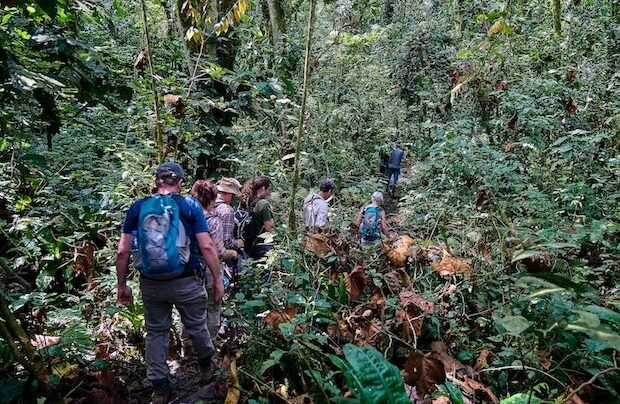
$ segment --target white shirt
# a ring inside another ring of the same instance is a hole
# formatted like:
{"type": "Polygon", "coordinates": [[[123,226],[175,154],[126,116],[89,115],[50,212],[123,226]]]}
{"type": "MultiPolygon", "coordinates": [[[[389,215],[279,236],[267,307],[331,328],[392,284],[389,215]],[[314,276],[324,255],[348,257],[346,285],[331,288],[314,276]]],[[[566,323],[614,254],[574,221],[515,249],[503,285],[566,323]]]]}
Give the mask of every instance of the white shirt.
{"type": "Polygon", "coordinates": [[[303,217],[305,225],[309,227],[322,227],[328,224],[328,217],[329,205],[322,197],[316,194],[311,194],[304,199],[302,210],[303,217]]]}

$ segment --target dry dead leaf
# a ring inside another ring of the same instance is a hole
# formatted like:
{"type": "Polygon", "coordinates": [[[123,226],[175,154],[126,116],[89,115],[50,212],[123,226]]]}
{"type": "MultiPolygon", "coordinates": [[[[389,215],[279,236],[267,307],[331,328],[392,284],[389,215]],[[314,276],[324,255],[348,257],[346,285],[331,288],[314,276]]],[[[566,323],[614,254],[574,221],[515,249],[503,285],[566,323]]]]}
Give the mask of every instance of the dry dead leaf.
{"type": "Polygon", "coordinates": [[[376,338],[381,332],[382,328],[382,322],[378,319],[375,318],[369,321],[361,323],[355,331],[354,344],[358,346],[374,346],[376,338]]]}
{"type": "Polygon", "coordinates": [[[467,369],[467,367],[448,353],[448,349],[447,345],[443,342],[439,341],[433,341],[430,345],[432,352],[432,357],[433,357],[439,360],[443,363],[445,372],[448,373],[453,373],[455,374],[459,371],[463,369],[467,369]]]}
{"type": "Polygon", "coordinates": [[[324,234],[320,233],[310,234],[305,237],[303,243],[305,249],[313,253],[319,257],[322,258],[331,252],[335,254],[335,250],[329,245],[329,241],[328,237],[324,234]]]}
{"type": "Polygon", "coordinates": [[[476,391],[480,391],[485,393],[488,397],[490,401],[494,403],[498,403],[499,402],[497,398],[489,388],[483,384],[473,379],[469,378],[467,378],[464,382],[471,388],[476,391]]]}
{"type": "Polygon", "coordinates": [[[372,295],[370,301],[374,303],[380,308],[384,306],[386,301],[384,296],[381,290],[377,288],[374,290],[372,295]]]}
{"type": "Polygon", "coordinates": [[[363,265],[358,265],[348,274],[344,273],[344,277],[346,289],[352,301],[358,301],[360,297],[362,291],[365,286],[370,283],[369,277],[365,274],[363,265]]]}
{"type": "Polygon", "coordinates": [[[418,317],[412,317],[407,311],[403,310],[396,310],[395,317],[396,325],[401,328],[401,335],[403,339],[409,342],[421,334],[421,331],[423,322],[422,318],[418,317]]]}
{"type": "Polygon", "coordinates": [[[401,268],[405,266],[407,261],[407,258],[416,254],[415,249],[410,248],[416,243],[413,238],[408,235],[401,235],[391,241],[389,245],[387,244],[383,245],[382,249],[382,253],[385,254],[390,265],[396,268],[401,268]]]}
{"type": "Polygon", "coordinates": [[[266,324],[271,326],[276,334],[280,335],[279,325],[283,323],[287,323],[292,321],[295,317],[297,313],[296,307],[291,306],[280,312],[273,310],[268,313],[264,320],[266,324]]]}
{"type": "Polygon", "coordinates": [[[570,116],[574,116],[576,114],[577,110],[577,105],[575,100],[571,98],[569,98],[569,99],[565,101],[565,110],[566,114],[570,116]]]}
{"type": "Polygon", "coordinates": [[[447,397],[445,396],[442,396],[432,399],[431,404],[451,404],[451,400],[447,397]]]}
{"type": "Polygon", "coordinates": [[[419,309],[425,313],[434,313],[434,303],[421,297],[418,295],[410,291],[402,291],[399,295],[400,303],[401,307],[406,308],[412,306],[412,305],[419,309]]]}
{"type": "Polygon", "coordinates": [[[444,250],[444,254],[442,260],[438,262],[431,263],[431,267],[438,272],[440,276],[450,276],[456,273],[462,273],[465,275],[470,275],[471,271],[471,259],[460,259],[452,256],[444,250]]]}
{"type": "Polygon", "coordinates": [[[446,378],[444,367],[441,361],[416,350],[410,354],[406,362],[404,370],[404,379],[407,384],[416,385],[416,390],[420,396],[423,396],[433,388],[435,384],[440,384],[445,382],[446,378]]]}
{"type": "Polygon", "coordinates": [[[480,354],[475,364],[474,369],[475,371],[479,371],[487,367],[488,365],[488,358],[493,355],[494,355],[492,351],[488,349],[483,349],[480,353],[480,354]]]}

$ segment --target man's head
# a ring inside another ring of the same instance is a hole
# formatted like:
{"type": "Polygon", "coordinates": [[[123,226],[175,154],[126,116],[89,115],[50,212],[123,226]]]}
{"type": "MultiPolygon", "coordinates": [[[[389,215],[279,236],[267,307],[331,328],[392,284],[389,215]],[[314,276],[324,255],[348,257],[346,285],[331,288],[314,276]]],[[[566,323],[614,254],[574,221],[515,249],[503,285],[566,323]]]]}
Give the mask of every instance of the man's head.
{"type": "Polygon", "coordinates": [[[372,198],[371,196],[373,202],[378,205],[382,205],[384,201],[384,198],[382,193],[377,191],[372,194],[372,198]]]}
{"type": "Polygon", "coordinates": [[[184,179],[184,172],[182,168],[178,163],[172,162],[165,162],[157,168],[155,179],[155,185],[158,190],[168,190],[174,192],[180,192],[182,183],[184,179]]]}
{"type": "Polygon", "coordinates": [[[321,182],[319,189],[319,193],[321,197],[326,200],[330,198],[334,193],[336,188],[334,182],[330,179],[326,179],[321,182]]]}
{"type": "Polygon", "coordinates": [[[235,196],[239,197],[241,193],[241,184],[234,178],[222,178],[217,184],[218,191],[225,203],[230,204],[235,196]]]}

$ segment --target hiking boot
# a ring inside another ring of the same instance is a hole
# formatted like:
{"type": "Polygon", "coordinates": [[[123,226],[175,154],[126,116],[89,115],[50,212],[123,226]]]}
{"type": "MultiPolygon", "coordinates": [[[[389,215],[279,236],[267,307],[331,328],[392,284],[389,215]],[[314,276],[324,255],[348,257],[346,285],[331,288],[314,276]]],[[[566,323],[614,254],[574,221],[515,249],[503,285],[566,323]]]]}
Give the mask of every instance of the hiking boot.
{"type": "Polygon", "coordinates": [[[215,365],[213,361],[210,361],[208,365],[202,366],[200,366],[200,379],[201,383],[206,384],[210,383],[213,380],[215,372],[215,365]]]}
{"type": "Polygon", "coordinates": [[[166,404],[170,401],[171,395],[171,391],[170,387],[164,388],[156,388],[155,386],[151,400],[151,404],[166,404]]]}

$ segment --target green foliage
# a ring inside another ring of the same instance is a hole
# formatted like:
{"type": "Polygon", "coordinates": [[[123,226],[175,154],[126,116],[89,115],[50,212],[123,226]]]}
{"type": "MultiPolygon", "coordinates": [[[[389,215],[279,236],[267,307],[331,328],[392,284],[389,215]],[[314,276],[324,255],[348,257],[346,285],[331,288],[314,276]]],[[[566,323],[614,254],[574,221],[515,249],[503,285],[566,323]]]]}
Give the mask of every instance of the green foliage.
{"type": "MultiPolygon", "coordinates": [[[[240,359],[242,386],[256,403],[280,400],[283,385],[292,397],[308,393],[318,402],[339,399],[348,389],[362,403],[403,396],[401,377],[392,363],[402,365],[412,346],[425,351],[433,340],[442,340],[465,365],[473,366],[482,349],[494,352],[480,377],[503,402],[538,402],[537,397],[562,399],[575,384],[616,365],[620,327],[617,266],[620,261],[620,92],[618,71],[618,12],[602,1],[574,1],[563,5],[560,36],[553,31],[549,2],[482,1],[461,2],[364,0],[325,2],[319,8],[312,54],[311,84],[301,161],[303,197],[324,177],[334,177],[338,186],[329,221],[345,252],[319,259],[302,249],[300,240],[281,225],[292,172],[293,135],[299,122],[300,64],[308,2],[280,2],[286,24],[280,46],[274,45],[268,9],[246,2],[146,2],[157,95],[178,94],[181,103],[160,105],[168,159],[179,160],[187,169],[188,179],[234,175],[243,180],[262,172],[274,179],[277,246],[266,261],[245,267],[238,290],[228,301],[225,313],[242,340],[240,359]],[[414,341],[403,342],[395,311],[402,309],[398,293],[391,289],[382,256],[356,248],[352,220],[371,193],[386,186],[377,176],[377,151],[387,147],[399,139],[408,151],[391,228],[415,237],[416,254],[403,272],[413,281],[408,289],[434,302],[437,311],[421,314],[422,328],[414,341]],[[471,262],[471,276],[439,277],[426,255],[434,247],[471,262]],[[369,279],[358,304],[349,297],[346,274],[363,262],[369,279]],[[362,331],[369,323],[368,313],[383,326],[371,341],[362,331]],[[380,316],[370,300],[371,288],[386,300],[380,316]],[[275,325],[267,322],[288,309],[296,313],[275,325]],[[379,348],[354,347],[351,341],[379,348]]],[[[135,1],[70,2],[41,0],[2,9],[0,16],[0,242],[1,261],[30,287],[9,276],[3,278],[13,310],[29,334],[59,336],[61,343],[38,351],[53,367],[47,369],[68,399],[86,395],[93,387],[83,370],[110,367],[129,379],[142,371],[143,313],[134,276],[130,280],[137,304],[126,310],[115,305],[114,252],[123,215],[130,202],[149,192],[155,161],[153,95],[137,56],[144,45],[135,1]],[[94,358],[101,344],[114,348],[117,362],[94,358]],[[95,250],[83,273],[75,262],[89,244],[95,250]],[[66,376],[76,365],[82,373],[75,379],[66,376]]],[[[0,339],[0,398],[9,401],[34,390],[6,342],[0,339]]],[[[620,380],[616,372],[608,372],[593,382],[602,397],[584,399],[617,402],[620,380]]],[[[466,391],[448,382],[439,392],[460,403],[466,391]]]]}
{"type": "Polygon", "coordinates": [[[332,361],[343,372],[349,388],[361,403],[393,402],[400,404],[408,403],[409,399],[405,393],[402,378],[397,368],[386,360],[383,355],[373,348],[363,347],[348,344],[343,347],[346,362],[334,356],[329,357],[332,361]]]}

